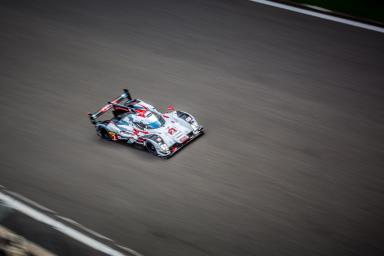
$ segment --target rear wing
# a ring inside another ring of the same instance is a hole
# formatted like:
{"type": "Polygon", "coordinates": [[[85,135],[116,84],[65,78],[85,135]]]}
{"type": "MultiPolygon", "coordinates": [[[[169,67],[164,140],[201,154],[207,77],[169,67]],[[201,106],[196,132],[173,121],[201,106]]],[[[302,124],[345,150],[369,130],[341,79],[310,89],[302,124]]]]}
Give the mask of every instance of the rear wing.
{"type": "Polygon", "coordinates": [[[108,111],[116,104],[122,103],[124,100],[131,101],[132,99],[132,98],[128,90],[129,89],[123,89],[123,91],[124,93],[120,95],[120,96],[109,102],[108,103],[108,104],[104,106],[97,111],[93,113],[88,113],[88,115],[92,124],[96,124],[96,119],[108,111]]]}

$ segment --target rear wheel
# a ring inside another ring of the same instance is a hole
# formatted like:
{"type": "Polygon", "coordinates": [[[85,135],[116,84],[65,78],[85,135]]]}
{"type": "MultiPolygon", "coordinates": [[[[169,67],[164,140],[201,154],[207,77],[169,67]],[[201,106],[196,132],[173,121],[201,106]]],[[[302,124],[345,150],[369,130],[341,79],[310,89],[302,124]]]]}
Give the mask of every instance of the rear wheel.
{"type": "Polygon", "coordinates": [[[108,133],[105,129],[101,129],[100,132],[101,139],[102,138],[105,140],[111,140],[111,139],[108,133]]]}

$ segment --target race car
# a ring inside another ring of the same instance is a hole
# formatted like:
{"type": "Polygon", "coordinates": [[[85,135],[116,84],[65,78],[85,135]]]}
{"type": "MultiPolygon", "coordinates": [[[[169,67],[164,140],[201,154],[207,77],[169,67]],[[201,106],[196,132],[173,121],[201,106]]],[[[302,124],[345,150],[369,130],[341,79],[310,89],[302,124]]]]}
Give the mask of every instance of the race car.
{"type": "Polygon", "coordinates": [[[169,158],[186,145],[204,133],[203,128],[192,115],[184,111],[176,110],[173,106],[169,106],[166,113],[159,112],[156,108],[140,99],[133,99],[129,91],[125,88],[123,94],[111,101],[94,113],[88,113],[91,122],[96,128],[97,135],[106,140],[111,141],[123,141],[129,144],[136,144],[144,146],[146,150],[155,155],[164,158],[169,158]],[[99,118],[111,109],[114,118],[100,121],[99,118]]]}

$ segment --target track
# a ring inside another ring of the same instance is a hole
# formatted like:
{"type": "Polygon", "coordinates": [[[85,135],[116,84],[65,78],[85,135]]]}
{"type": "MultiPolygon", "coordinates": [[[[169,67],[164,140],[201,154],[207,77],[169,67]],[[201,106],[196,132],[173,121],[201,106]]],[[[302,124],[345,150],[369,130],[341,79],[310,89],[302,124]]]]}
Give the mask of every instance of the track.
{"type": "Polygon", "coordinates": [[[0,1],[0,111],[2,115],[0,153],[0,183],[145,255],[384,255],[384,242],[384,133],[384,35],[245,1],[190,1],[54,1],[0,1]],[[155,105],[165,107],[170,103],[196,115],[208,133],[170,160],[161,160],[132,147],[101,141],[96,137],[86,115],[117,95],[125,87],[130,88],[133,94],[155,105]]]}

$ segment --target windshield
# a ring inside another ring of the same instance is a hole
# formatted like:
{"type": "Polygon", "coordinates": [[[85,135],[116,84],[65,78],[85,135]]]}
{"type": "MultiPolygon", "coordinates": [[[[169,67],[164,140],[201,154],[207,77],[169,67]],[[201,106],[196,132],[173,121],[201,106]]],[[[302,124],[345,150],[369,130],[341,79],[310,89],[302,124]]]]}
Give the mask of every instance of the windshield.
{"type": "Polygon", "coordinates": [[[165,123],[165,121],[163,117],[158,114],[153,112],[149,112],[145,117],[143,120],[138,121],[134,122],[140,129],[156,129],[162,127],[165,123]]]}

